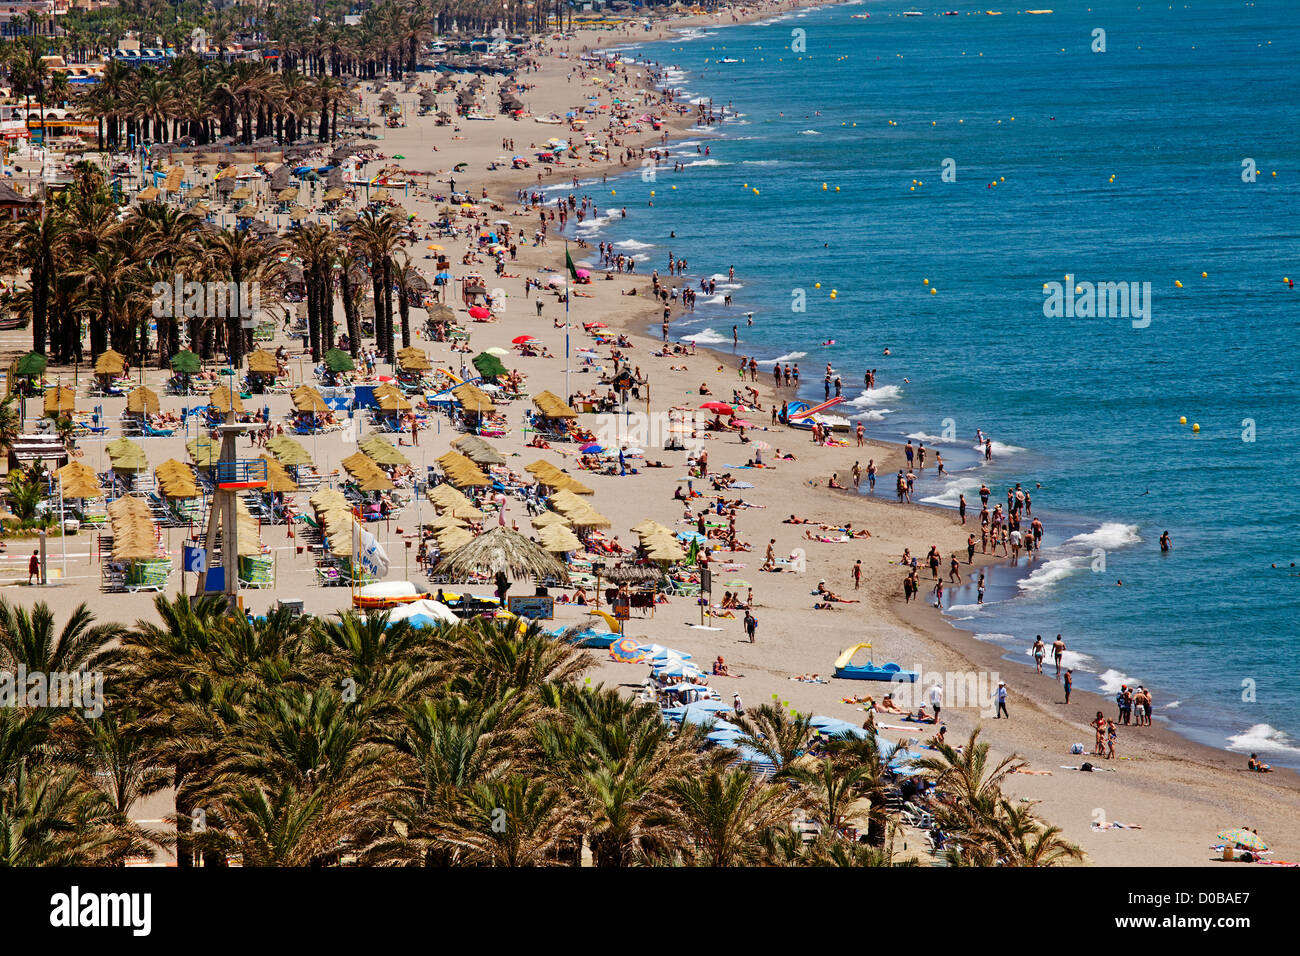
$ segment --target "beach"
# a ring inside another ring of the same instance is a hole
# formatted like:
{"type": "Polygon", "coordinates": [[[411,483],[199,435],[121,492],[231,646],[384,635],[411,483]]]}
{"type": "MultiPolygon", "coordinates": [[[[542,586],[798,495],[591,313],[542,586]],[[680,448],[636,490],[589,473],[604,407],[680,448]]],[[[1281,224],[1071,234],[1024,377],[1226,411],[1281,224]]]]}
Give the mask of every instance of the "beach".
{"type": "MultiPolygon", "coordinates": [[[[605,279],[594,249],[570,242],[572,260],[592,262],[593,283],[574,288],[567,310],[554,291],[525,292],[524,280],[565,273],[565,243],[551,225],[544,245],[524,244],[537,224],[537,210],[522,210],[515,191],[561,186],[575,175],[583,182],[571,191],[607,211],[620,204],[600,178],[637,168],[639,160],[619,160],[624,150],[668,148],[694,125],[694,108],[664,118],[663,129],[624,137],[607,162],[558,165],[539,182],[540,161],[520,170],[487,167],[502,154],[529,153],[565,127],[536,123],[533,118],[573,110],[590,95],[634,95],[654,88],[644,67],[626,63],[617,71],[575,70],[587,50],[656,40],[683,29],[760,19],[796,9],[793,4],[768,4],[733,16],[681,18],[650,31],[579,31],[573,41],[548,41],[535,70],[520,75],[528,116],[439,125],[408,110],[404,127],[382,129],[376,149],[416,170],[432,170],[431,184],[399,197],[421,237],[444,201],[434,198],[454,175],[457,190],[488,198],[482,222],[507,219],[521,241],[503,276],[491,277],[491,257],[465,263],[466,239],[420,239],[410,245],[415,264],[431,269],[426,243],[443,243],[456,276],[478,270],[505,293],[490,322],[470,322],[455,294],[448,300],[471,333],[472,352],[503,348],[505,365],[526,375],[529,393],[599,390],[597,365],[564,364],[566,318],[572,352],[595,346],[582,324],[600,322],[631,343],[621,350],[649,381],[634,409],[646,424],[667,422],[670,408],[697,409],[706,384],[712,398],[730,402],[733,388],[757,390],[748,443],[731,431],[703,433],[710,470],[754,486],[723,493],[746,504],[737,511],[736,532],[749,548],[713,558],[715,603],[723,590],[752,591],[757,641],[746,640],[741,615],[705,618],[694,598],[672,597],[646,617],[634,610],[624,633],[688,653],[703,667],[724,656],[731,675],[708,679],[725,701],[738,693],[749,708],[775,699],[791,709],[862,723],[866,714],[843,698],[887,692],[887,684],[832,678],[833,662],[848,646],[869,641],[874,660],[921,671],[912,708],[935,680],[947,687],[942,719],[949,742],[962,741],[977,727],[999,756],[1017,752],[1037,774],[1013,777],[1006,787],[1103,866],[1215,866],[1210,845],[1224,827],[1248,826],[1267,836],[1278,860],[1300,859],[1300,790],[1295,773],[1247,774],[1244,756],[1196,744],[1161,726],[1120,728],[1117,760],[1091,758],[1090,720],[1097,711],[1114,717],[1114,701],[1076,688],[1067,707],[1049,664],[1044,675],[1006,658],[1007,650],[952,627],[933,606],[925,567],[918,601],[903,605],[900,559],[905,549],[921,558],[936,545],[946,581],[949,555],[960,555],[963,580],[1004,559],[965,560],[967,538],[979,520],[962,525],[953,510],[895,501],[892,476],[906,465],[900,445],[876,441],[818,444],[803,430],[771,424],[773,407],[795,398],[794,389],[774,388],[769,364],[743,383],[736,367],[743,349],[698,347],[691,355],[654,356],[662,306],[648,294],[654,268],[664,278],[665,262],[638,262],[635,273],[605,279]],[[874,496],[826,488],[832,473],[845,485],[854,462],[880,470],[874,496]],[[1000,679],[1008,685],[1010,720],[993,720],[988,695],[1000,679]],[[513,339],[534,334],[558,357],[520,356],[513,339]],[[796,559],[779,574],[760,570],[769,540],[776,555],[796,559]],[[818,582],[850,602],[813,610],[818,582]],[[755,440],[767,443],[762,468],[747,468],[755,440]],[[952,702],[956,688],[979,687],[976,701],[952,702]],[[1067,768],[1090,760],[1099,769],[1086,775],[1067,768]],[[871,535],[840,540],[845,525],[871,535]],[[861,560],[861,588],[855,588],[850,569],[861,560]],[[1117,821],[1136,829],[1098,828],[1117,821]],[[785,523],[793,515],[813,524],[785,523]]],[[[575,444],[532,448],[522,423],[527,401],[508,406],[509,433],[491,440],[516,472],[539,457],[569,471],[593,489],[592,506],[613,521],[607,535],[630,545],[633,525],[649,517],[677,530],[692,530],[674,493],[686,485],[686,455],[645,441],[646,462],[665,463],[622,476],[577,471],[575,444]]],[[[87,601],[99,619],[132,622],[153,614],[148,594],[101,594],[94,537],[86,532],[49,542],[50,565],[60,572],[45,589],[25,586],[28,548],[13,539],[0,567],[1,595],[24,606],[42,599],[61,609],[87,601]]],[[[277,565],[274,590],[242,592],[246,608],[259,615],[280,599],[301,599],[308,613],[327,615],[340,611],[348,592],[317,586],[314,565],[280,524],[260,529],[277,565]]],[[[409,505],[374,530],[393,561],[389,579],[420,581],[412,547],[419,519],[434,512],[409,505]]],[[[440,416],[414,446],[405,436],[400,447],[421,476],[459,434],[440,416]]],[[[335,476],[355,447],[337,433],[302,440],[322,473],[335,476]]],[[[646,677],[645,664],[620,664],[601,655],[589,678],[634,693],[646,677]]],[[[169,458],[186,461],[185,436],[137,438],[154,466],[169,458]]],[[[292,384],[312,381],[310,358],[299,361],[302,343],[279,336],[266,347],[287,347],[292,384]]],[[[420,335],[414,341],[436,364],[459,372],[462,356],[420,335]]],[[[935,727],[896,723],[881,715],[890,740],[927,739],[935,727]]],[[[80,371],[78,409],[102,404],[106,421],[116,424],[125,399],[88,399],[80,371]]],[[[31,336],[22,330],[0,332],[6,362],[29,349],[31,336]]],[[[618,437],[618,413],[579,416],[579,425],[618,437]]],[[[269,406],[272,422],[284,421],[290,410],[288,394],[271,394],[248,404],[269,406]]],[[[104,471],[102,442],[82,439],[80,460],[104,471]]],[[[582,607],[556,604],[557,625],[587,623],[582,607]]],[[[523,508],[511,501],[504,520],[530,532],[523,508]]],[[[696,479],[705,496],[688,502],[696,513],[712,501],[706,480],[696,479]]],[[[166,529],[168,546],[179,559],[182,529],[166,529]]],[[[72,370],[52,367],[46,377],[70,386],[72,370]]],[[[146,368],[143,381],[162,392],[163,373],[146,368]]],[[[905,851],[926,855],[914,830],[905,851]]],[[[821,377],[818,365],[806,364],[804,383],[821,377]]],[[[630,207],[623,227],[635,230],[638,210],[630,207]]],[[[364,107],[375,116],[378,97],[367,92],[364,107]]],[[[154,803],[140,816],[162,816],[154,803]]],[[[1050,494],[1034,502],[1050,508],[1050,494]]]]}

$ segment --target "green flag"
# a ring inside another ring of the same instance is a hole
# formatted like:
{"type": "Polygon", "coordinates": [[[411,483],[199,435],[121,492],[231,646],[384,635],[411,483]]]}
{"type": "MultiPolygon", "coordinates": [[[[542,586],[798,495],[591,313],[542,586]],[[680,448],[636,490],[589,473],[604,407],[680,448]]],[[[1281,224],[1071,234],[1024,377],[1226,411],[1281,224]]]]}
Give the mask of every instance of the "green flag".
{"type": "Polygon", "coordinates": [[[571,279],[576,281],[578,277],[574,263],[566,246],[565,254],[566,256],[566,265],[571,279]]]}

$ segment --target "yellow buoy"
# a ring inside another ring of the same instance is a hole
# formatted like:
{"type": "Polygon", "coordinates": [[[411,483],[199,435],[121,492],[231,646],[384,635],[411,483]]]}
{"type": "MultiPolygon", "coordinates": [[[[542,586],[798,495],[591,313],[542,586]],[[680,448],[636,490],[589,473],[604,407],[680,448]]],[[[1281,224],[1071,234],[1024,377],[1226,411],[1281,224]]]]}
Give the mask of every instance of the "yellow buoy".
{"type": "Polygon", "coordinates": [[[928,285],[929,285],[929,281],[927,277],[923,279],[923,284],[928,285]]]}
{"type": "Polygon", "coordinates": [[[759,189],[755,187],[755,188],[752,189],[752,192],[756,195],[760,194],[759,193],[759,189]]]}
{"type": "Polygon", "coordinates": [[[1175,280],[1175,286],[1179,288],[1182,288],[1182,284],[1180,280],[1175,280]]]}
{"type": "Polygon", "coordinates": [[[836,185],[835,190],[836,192],[840,191],[840,187],[836,185]]]}
{"type": "Polygon", "coordinates": [[[824,191],[828,189],[828,186],[826,182],[822,183],[822,188],[824,191]]]}
{"type": "Polygon", "coordinates": [[[1204,271],[1203,271],[1201,275],[1204,278],[1208,277],[1208,273],[1204,271]]]}
{"type": "Polygon", "coordinates": [[[821,288],[821,284],[822,283],[819,282],[815,283],[815,288],[819,289],[821,288]]]}
{"type": "Polygon", "coordinates": [[[1193,423],[1192,428],[1193,432],[1199,432],[1200,428],[1199,423],[1193,423]]]}
{"type": "Polygon", "coordinates": [[[1180,416],[1179,423],[1181,425],[1187,425],[1187,420],[1186,416],[1180,416]]]}
{"type": "Polygon", "coordinates": [[[830,298],[834,299],[837,298],[837,293],[834,289],[830,294],[830,298]]]}
{"type": "Polygon", "coordinates": [[[930,294],[933,295],[937,294],[937,290],[936,289],[932,287],[930,290],[930,294]]]}

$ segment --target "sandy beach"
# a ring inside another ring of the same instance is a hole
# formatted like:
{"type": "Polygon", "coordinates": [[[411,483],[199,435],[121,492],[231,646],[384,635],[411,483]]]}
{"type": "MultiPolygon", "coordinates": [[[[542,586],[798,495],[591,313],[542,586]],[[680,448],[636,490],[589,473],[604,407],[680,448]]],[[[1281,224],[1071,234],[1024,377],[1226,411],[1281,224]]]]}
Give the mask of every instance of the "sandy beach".
{"type": "MultiPolygon", "coordinates": [[[[1016,751],[1036,774],[1014,778],[1008,788],[1087,852],[1089,863],[1107,866],[1233,866],[1213,861],[1213,836],[1224,827],[1249,826],[1268,838],[1278,860],[1300,859],[1300,782],[1294,773],[1248,774],[1244,756],[1197,745],[1162,726],[1121,727],[1115,761],[1070,753],[1074,742],[1091,750],[1093,714],[1115,715],[1115,702],[1076,688],[1067,707],[1049,661],[1044,675],[948,624],[934,607],[923,566],[921,598],[905,606],[899,562],[905,548],[922,558],[933,545],[944,555],[960,554],[963,580],[1001,557],[965,562],[967,536],[979,521],[962,526],[955,511],[895,501],[892,475],[906,465],[900,447],[878,443],[817,444],[806,431],[771,424],[774,407],[794,398],[794,389],[773,387],[770,364],[743,384],[736,367],[745,352],[743,302],[734,307],[741,338],[735,349],[699,349],[692,355],[655,356],[662,306],[649,295],[653,269],[669,283],[696,286],[701,275],[727,271],[724,261],[694,264],[684,277],[666,278],[666,262],[638,262],[635,273],[604,278],[595,249],[569,243],[572,259],[593,262],[594,283],[577,287],[568,311],[572,352],[592,347],[602,360],[564,370],[565,305],[553,291],[527,293],[524,282],[565,272],[565,244],[551,223],[545,244],[524,244],[538,224],[537,210],[523,210],[515,192],[582,180],[572,193],[601,207],[618,202],[602,179],[638,167],[624,151],[667,147],[694,123],[694,109],[652,105],[657,99],[645,69],[627,62],[614,71],[581,65],[584,51],[659,39],[694,25],[724,26],[796,9],[791,3],[770,3],[736,14],[668,21],[655,30],[579,31],[574,41],[547,40],[534,70],[519,75],[528,116],[438,125],[408,108],[404,127],[384,129],[375,149],[409,169],[435,171],[431,180],[398,198],[416,218],[412,259],[432,276],[431,243],[444,243],[456,277],[478,270],[507,294],[491,322],[470,321],[456,293],[447,299],[471,334],[472,353],[503,348],[505,365],[526,375],[528,393],[599,390],[599,365],[610,368],[609,347],[597,347],[581,323],[601,322],[631,342],[622,351],[650,382],[636,410],[661,423],[673,406],[695,409],[710,396],[728,402],[734,389],[754,388],[758,396],[747,444],[730,431],[704,434],[710,470],[754,485],[725,495],[745,501],[735,524],[748,549],[713,557],[714,581],[742,579],[748,584],[713,590],[753,591],[758,640],[747,641],[740,616],[702,620],[695,598],[673,597],[647,617],[634,610],[625,633],[689,653],[702,667],[723,655],[732,675],[709,679],[725,700],[736,692],[750,706],[776,699],[797,710],[863,723],[864,710],[844,697],[887,692],[889,685],[831,678],[834,660],[847,646],[870,641],[875,659],[922,671],[912,707],[935,679],[952,687],[1008,685],[1010,720],[993,720],[988,699],[946,704],[942,714],[950,743],[978,728],[999,755],[1016,751]],[[665,113],[663,129],[619,137],[606,164],[586,162],[489,170],[500,155],[530,155],[550,137],[575,134],[533,118],[578,108],[590,96],[645,96],[645,109],[665,113]],[[506,218],[520,239],[517,257],[494,279],[490,256],[474,258],[466,239],[424,238],[454,175],[456,190],[482,196],[480,223],[506,218]],[[874,495],[827,489],[832,473],[851,488],[850,469],[874,459],[880,476],[874,495]],[[804,571],[760,572],[771,539],[777,556],[803,555],[804,571]],[[868,530],[870,536],[825,542],[806,535],[818,525],[868,530]],[[520,357],[511,340],[534,334],[558,357],[520,357]],[[850,602],[814,611],[818,581],[850,602]],[[739,468],[754,457],[752,439],[767,443],[763,468],[739,468]],[[1100,769],[1087,775],[1067,768],[1088,760],[1100,769]],[[861,587],[855,589],[851,568],[862,561],[861,587]],[[1098,828],[1115,820],[1141,829],[1098,828]],[[786,524],[792,514],[815,524],[786,524]]],[[[568,470],[594,489],[591,505],[614,522],[607,534],[633,543],[632,526],[648,516],[677,530],[691,530],[673,493],[686,485],[686,454],[646,443],[647,460],[665,463],[621,477],[577,470],[577,445],[556,443],[549,451],[527,446],[526,399],[507,406],[509,434],[491,440],[516,472],[539,457],[568,470]]],[[[151,594],[102,594],[95,536],[84,531],[49,544],[50,567],[58,573],[45,588],[25,585],[30,542],[12,539],[0,563],[0,596],[23,605],[45,600],[61,610],[86,601],[99,619],[130,622],[153,615],[151,594]]],[[[276,561],[276,588],[242,592],[247,609],[262,614],[280,598],[301,598],[308,613],[329,615],[346,605],[348,591],[317,586],[314,565],[280,524],[260,530],[276,561]]],[[[425,581],[415,568],[416,505],[372,528],[392,559],[391,580],[425,581]]],[[[404,435],[400,447],[421,476],[460,434],[437,415],[416,446],[404,435]]],[[[300,439],[322,473],[339,482],[342,460],[357,449],[338,433],[300,439]]],[[[590,678],[635,692],[647,675],[645,664],[618,664],[602,655],[590,678]]],[[[185,462],[187,434],[136,439],[154,466],[172,457],[185,462]]],[[[411,323],[434,364],[459,371],[462,355],[423,336],[424,311],[416,309],[411,323]]],[[[280,337],[264,346],[289,349],[290,384],[316,383],[299,341],[280,337]]],[[[115,426],[126,400],[89,398],[84,367],[77,382],[79,411],[99,404],[115,426]]],[[[889,739],[926,739],[935,728],[880,718],[889,739]]],[[[0,332],[5,363],[30,349],[30,331],[0,332]]],[[[79,439],[80,459],[102,473],[108,467],[101,440],[79,439]]],[[[285,422],[291,410],[289,395],[276,392],[247,404],[270,407],[272,422],[285,422]]],[[[580,607],[557,605],[555,625],[589,621],[580,607]]],[[[524,508],[511,500],[505,519],[531,534],[524,508]]],[[[600,434],[612,422],[584,413],[578,423],[600,434]]],[[[706,482],[696,478],[695,513],[711,502],[706,482]]],[[[47,380],[73,385],[73,369],[50,367],[47,380]]],[[[184,529],[163,531],[177,564],[184,529]]],[[[143,381],[161,393],[164,373],[146,368],[143,381]]],[[[154,801],[139,816],[152,819],[169,812],[154,801]]],[[[199,401],[164,396],[164,410],[199,401]]],[[[363,108],[377,116],[377,94],[366,93],[363,108]]],[[[372,174],[391,161],[385,157],[366,167],[372,174]]],[[[438,103],[450,110],[455,97],[447,92],[438,103]]],[[[1033,505],[1051,509],[1046,493],[1033,505]]],[[[805,367],[805,382],[822,371],[805,367]]],[[[168,594],[182,585],[174,572],[168,594]]]]}

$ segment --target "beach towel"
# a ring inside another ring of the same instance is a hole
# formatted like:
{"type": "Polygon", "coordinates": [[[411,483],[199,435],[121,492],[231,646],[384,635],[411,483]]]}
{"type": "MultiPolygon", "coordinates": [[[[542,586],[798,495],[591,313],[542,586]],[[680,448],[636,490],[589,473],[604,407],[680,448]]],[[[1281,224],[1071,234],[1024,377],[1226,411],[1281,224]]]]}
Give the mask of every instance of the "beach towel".
{"type": "Polygon", "coordinates": [[[1114,821],[1109,823],[1101,823],[1095,822],[1091,825],[1093,830],[1133,829],[1142,829],[1141,825],[1129,824],[1114,821]]]}

